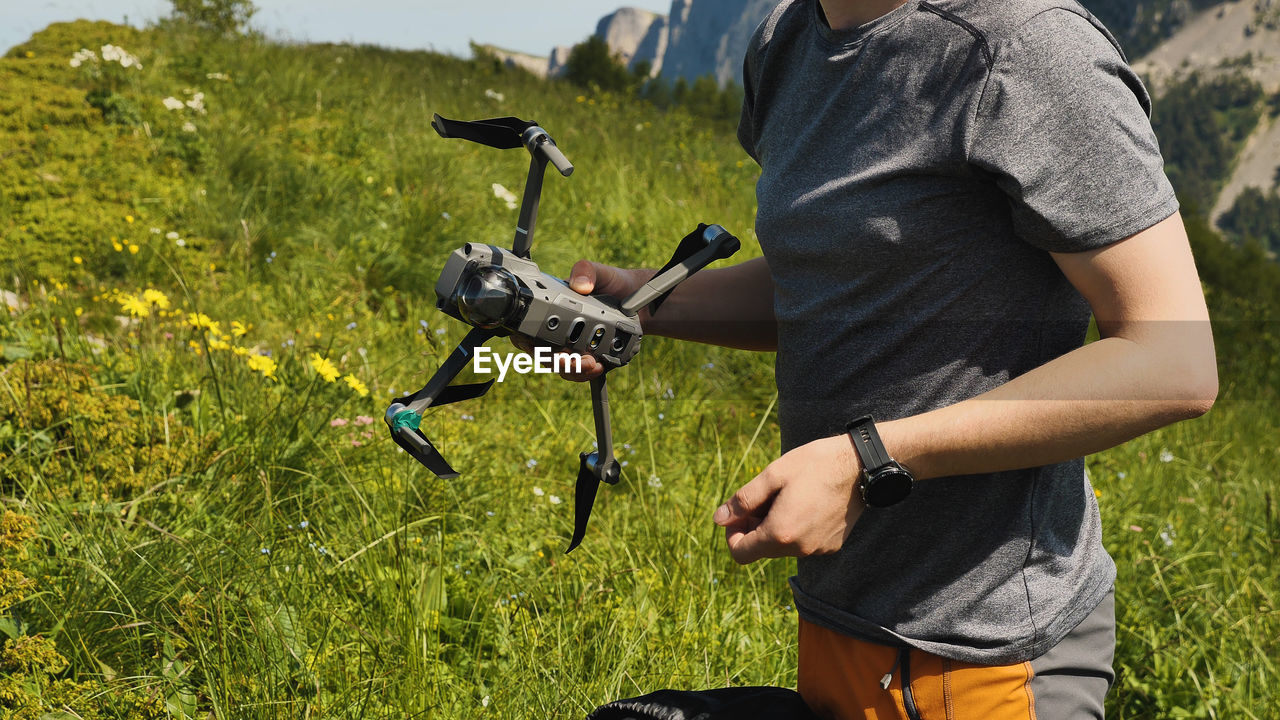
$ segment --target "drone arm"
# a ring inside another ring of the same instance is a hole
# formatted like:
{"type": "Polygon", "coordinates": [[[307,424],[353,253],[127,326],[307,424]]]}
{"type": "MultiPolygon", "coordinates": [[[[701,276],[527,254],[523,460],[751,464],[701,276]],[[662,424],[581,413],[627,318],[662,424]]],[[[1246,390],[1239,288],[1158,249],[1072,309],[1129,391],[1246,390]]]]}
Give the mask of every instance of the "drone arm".
{"type": "MultiPolygon", "coordinates": [[[[421,414],[426,408],[473,397],[479,395],[462,395],[467,391],[457,390],[449,392],[449,384],[465,367],[470,360],[475,349],[495,336],[491,331],[473,327],[452,352],[424,387],[401,401],[408,410],[421,414]]],[[[457,388],[471,388],[469,384],[457,388]]],[[[487,386],[493,382],[477,384],[487,386]]]]}
{"type": "Polygon", "coordinates": [[[419,428],[424,409],[483,395],[494,381],[456,386],[448,385],[465,366],[475,349],[493,337],[493,332],[477,328],[471,330],[422,389],[391,404],[384,417],[393,439],[400,447],[439,477],[452,478],[458,475],[419,428]]]}
{"type": "Polygon", "coordinates": [[[520,214],[512,246],[513,251],[518,257],[528,258],[533,238],[546,164],[550,161],[563,176],[569,176],[573,171],[573,167],[544,129],[533,124],[522,133],[521,139],[531,155],[531,159],[522,200],[520,214]]]}
{"type": "Polygon", "coordinates": [[[713,261],[731,256],[740,248],[740,241],[720,225],[701,225],[682,240],[671,260],[647,282],[623,301],[620,308],[623,313],[634,317],[645,305],[650,305],[650,313],[655,312],[667,295],[692,274],[705,267],[713,261]]]}

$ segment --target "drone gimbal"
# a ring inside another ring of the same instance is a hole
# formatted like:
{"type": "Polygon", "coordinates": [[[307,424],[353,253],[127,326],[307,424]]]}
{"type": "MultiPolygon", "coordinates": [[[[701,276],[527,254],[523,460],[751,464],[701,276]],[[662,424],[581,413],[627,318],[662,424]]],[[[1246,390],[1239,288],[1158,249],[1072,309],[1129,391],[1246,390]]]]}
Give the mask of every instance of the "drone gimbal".
{"type": "MultiPolygon", "coordinates": [[[[506,117],[470,122],[448,120],[436,114],[431,125],[441,137],[463,139],[504,150],[524,146],[532,156],[511,250],[469,242],[449,256],[436,286],[437,308],[473,327],[423,388],[392,403],[384,415],[394,441],[405,451],[442,479],[458,475],[420,429],[422,413],[428,408],[482,396],[494,382],[448,385],[464,368],[476,348],[493,338],[517,333],[567,352],[593,355],[610,371],[626,364],[638,352],[643,333],[637,315],[647,305],[652,314],[681,281],[715,260],[729,257],[740,248],[739,240],[720,226],[702,224],[682,239],[671,259],[648,282],[625,299],[577,294],[562,280],[542,272],[530,257],[544,173],[549,162],[566,178],[574,169],[546,131],[533,122],[506,117]]],[[[581,455],[575,491],[575,528],[567,553],[581,543],[600,483],[616,484],[620,478],[620,463],[614,458],[605,373],[590,381],[597,449],[581,455]]]]}

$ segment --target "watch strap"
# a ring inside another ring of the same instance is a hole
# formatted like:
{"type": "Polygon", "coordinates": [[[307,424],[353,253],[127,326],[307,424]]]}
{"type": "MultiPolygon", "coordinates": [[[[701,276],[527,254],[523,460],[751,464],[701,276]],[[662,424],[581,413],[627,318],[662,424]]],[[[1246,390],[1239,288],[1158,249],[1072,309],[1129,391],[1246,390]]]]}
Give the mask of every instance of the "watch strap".
{"type": "Polygon", "coordinates": [[[873,417],[868,415],[854,420],[847,425],[846,429],[851,437],[855,449],[862,463],[864,472],[868,472],[886,465],[893,461],[884,446],[876,428],[873,417]]]}

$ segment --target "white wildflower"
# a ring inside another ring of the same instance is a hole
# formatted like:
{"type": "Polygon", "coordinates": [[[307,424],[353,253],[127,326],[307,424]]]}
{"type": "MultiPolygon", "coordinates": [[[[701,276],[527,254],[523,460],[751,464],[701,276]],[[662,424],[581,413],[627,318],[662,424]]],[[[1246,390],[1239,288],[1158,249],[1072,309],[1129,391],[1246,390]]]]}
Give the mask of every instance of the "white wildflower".
{"type": "Polygon", "coordinates": [[[542,497],[544,495],[544,491],[539,487],[534,486],[533,491],[534,496],[542,497]]]}
{"type": "Polygon", "coordinates": [[[180,110],[184,107],[184,103],[176,98],[171,96],[165,98],[162,102],[165,107],[170,110],[180,110]]]}
{"type": "Polygon", "coordinates": [[[655,488],[660,488],[664,485],[661,480],[658,476],[651,474],[648,479],[647,483],[650,487],[655,488]]]}
{"type": "Polygon", "coordinates": [[[495,91],[491,89],[485,89],[484,96],[497,102],[501,102],[504,101],[505,97],[502,93],[495,91]]]}
{"type": "Polygon", "coordinates": [[[180,236],[178,232],[174,231],[170,231],[165,235],[166,239],[173,240],[178,240],[180,236]]]}
{"type": "Polygon", "coordinates": [[[204,103],[204,92],[195,92],[190,100],[186,101],[185,105],[193,110],[203,114],[207,112],[204,103]]]}
{"type": "Polygon", "coordinates": [[[223,73],[216,72],[214,73],[207,73],[206,76],[207,79],[223,81],[225,82],[230,80],[229,76],[223,73]]]}
{"type": "Polygon", "coordinates": [[[561,504],[562,501],[561,498],[555,495],[551,495],[547,498],[551,504],[556,505],[561,504]]]}
{"type": "Polygon", "coordinates": [[[188,133],[193,133],[197,132],[197,128],[192,122],[188,121],[183,123],[182,130],[188,133]]]}
{"type": "Polygon", "coordinates": [[[495,196],[506,203],[508,209],[514,209],[517,207],[516,196],[502,185],[497,183],[492,183],[492,189],[495,196]]]}
{"type": "Polygon", "coordinates": [[[1174,455],[1167,449],[1162,449],[1159,455],[1159,460],[1163,463],[1168,463],[1174,461],[1174,455]]]}

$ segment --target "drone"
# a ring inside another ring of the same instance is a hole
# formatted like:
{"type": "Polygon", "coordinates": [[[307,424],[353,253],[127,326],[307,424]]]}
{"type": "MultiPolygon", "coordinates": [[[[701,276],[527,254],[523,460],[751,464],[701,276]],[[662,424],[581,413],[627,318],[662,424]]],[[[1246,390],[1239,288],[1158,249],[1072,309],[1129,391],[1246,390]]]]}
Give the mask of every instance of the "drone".
{"type": "Polygon", "coordinates": [[[625,365],[638,353],[643,335],[638,313],[647,306],[652,314],[681,282],[713,261],[729,257],[740,249],[740,241],[719,225],[700,224],[681,240],[670,260],[650,280],[626,298],[578,294],[563,280],[541,271],[530,255],[546,166],[550,163],[565,178],[575,170],[553,139],[536,122],[504,117],[473,121],[448,120],[435,113],[431,125],[440,137],[466,140],[499,149],[525,148],[532,155],[511,249],[469,242],[449,255],[435,288],[438,309],[472,327],[421,390],[393,401],[384,416],[394,442],[439,478],[448,479],[459,476],[420,429],[424,410],[485,395],[495,381],[450,385],[479,347],[491,339],[517,333],[564,352],[593,355],[606,371],[590,381],[597,449],[581,453],[575,491],[575,528],[566,554],[581,544],[600,484],[618,484],[622,468],[614,456],[606,380],[607,373],[625,365]]]}

